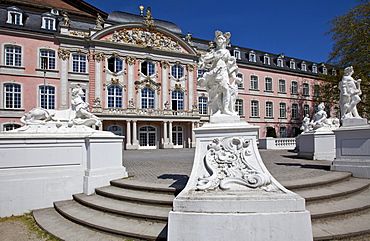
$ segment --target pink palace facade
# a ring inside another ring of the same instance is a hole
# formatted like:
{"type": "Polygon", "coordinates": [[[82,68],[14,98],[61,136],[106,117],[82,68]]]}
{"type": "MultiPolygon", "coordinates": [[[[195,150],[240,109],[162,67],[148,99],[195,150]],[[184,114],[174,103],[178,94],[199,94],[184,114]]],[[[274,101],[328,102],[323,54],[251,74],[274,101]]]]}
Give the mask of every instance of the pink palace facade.
{"type": "MultiPolygon", "coordinates": [[[[48,109],[69,109],[71,85],[80,84],[86,93],[86,101],[90,103],[92,113],[101,118],[103,122],[101,129],[125,136],[125,149],[178,148],[194,147],[193,129],[208,121],[207,94],[205,90],[197,86],[197,77],[203,73],[197,70],[197,62],[200,55],[213,47],[208,41],[194,38],[183,34],[178,26],[170,22],[155,19],[154,12],[154,20],[142,13],[137,15],[117,11],[107,14],[83,1],[49,1],[47,5],[38,5],[30,1],[6,1],[0,4],[0,81],[1,85],[0,122],[2,132],[21,126],[20,118],[27,112],[36,107],[42,107],[48,109]]],[[[240,75],[243,79],[243,84],[239,86],[239,95],[236,105],[236,109],[244,120],[251,124],[260,126],[259,137],[273,136],[282,137],[298,136],[302,118],[306,114],[312,115],[317,104],[313,99],[318,94],[319,74],[335,74],[333,69],[328,70],[325,65],[241,47],[237,46],[229,46],[230,51],[237,59],[240,75]]],[[[333,114],[336,110],[327,110],[333,114]]]]}

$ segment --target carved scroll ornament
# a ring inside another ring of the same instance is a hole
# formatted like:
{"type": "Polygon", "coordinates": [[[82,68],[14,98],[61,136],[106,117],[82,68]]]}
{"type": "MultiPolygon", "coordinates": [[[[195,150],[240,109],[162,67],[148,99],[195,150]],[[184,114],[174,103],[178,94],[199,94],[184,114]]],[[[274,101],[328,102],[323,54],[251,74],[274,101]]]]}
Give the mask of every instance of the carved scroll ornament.
{"type": "Polygon", "coordinates": [[[203,177],[199,178],[196,189],[205,191],[210,190],[219,189],[227,190],[231,188],[231,184],[241,185],[250,188],[257,188],[261,187],[268,191],[266,186],[270,184],[271,180],[269,175],[258,170],[248,162],[248,157],[252,156],[252,152],[250,148],[251,141],[240,137],[227,137],[220,140],[216,138],[212,143],[208,145],[208,149],[204,161],[208,174],[203,177]]]}

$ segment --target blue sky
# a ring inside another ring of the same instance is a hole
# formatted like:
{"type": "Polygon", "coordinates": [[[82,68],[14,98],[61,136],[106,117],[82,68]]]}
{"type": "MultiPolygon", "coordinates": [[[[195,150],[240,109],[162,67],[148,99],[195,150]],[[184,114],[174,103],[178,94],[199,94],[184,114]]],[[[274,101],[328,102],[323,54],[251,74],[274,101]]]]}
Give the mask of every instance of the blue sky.
{"type": "Polygon", "coordinates": [[[209,40],[213,39],[215,30],[228,31],[232,34],[231,41],[233,45],[249,48],[275,54],[284,53],[286,56],[320,63],[326,62],[333,43],[330,35],[323,34],[329,29],[328,21],[336,15],[342,15],[358,4],[356,0],[230,0],[226,1],[214,0],[140,0],[84,0],[92,5],[108,13],[115,11],[121,11],[135,14],[139,14],[139,6],[151,7],[153,17],[175,23],[182,29],[184,35],[190,30],[194,37],[209,40]]]}

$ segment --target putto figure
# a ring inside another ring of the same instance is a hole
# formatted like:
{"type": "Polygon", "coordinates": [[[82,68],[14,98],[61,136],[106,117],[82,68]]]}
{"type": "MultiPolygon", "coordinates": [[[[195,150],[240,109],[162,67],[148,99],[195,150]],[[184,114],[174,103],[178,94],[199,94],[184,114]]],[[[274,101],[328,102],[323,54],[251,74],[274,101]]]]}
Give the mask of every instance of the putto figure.
{"type": "Polygon", "coordinates": [[[213,115],[219,115],[223,114],[237,116],[237,113],[234,108],[237,95],[238,84],[241,83],[241,79],[237,77],[238,69],[235,57],[230,55],[230,51],[226,49],[226,47],[230,41],[231,34],[228,32],[224,34],[220,31],[216,31],[214,41],[217,45],[216,49],[212,50],[208,53],[201,56],[199,64],[199,69],[208,71],[198,80],[198,85],[202,87],[206,87],[207,91],[209,94],[209,106],[213,115]],[[230,77],[233,81],[230,85],[230,77]]]}
{"type": "Polygon", "coordinates": [[[361,118],[358,113],[356,105],[361,101],[360,95],[362,94],[360,87],[361,79],[359,79],[355,80],[352,76],[354,72],[353,67],[351,66],[346,68],[345,67],[344,74],[342,78],[343,79],[339,82],[340,94],[340,100],[339,100],[341,111],[341,119],[354,118],[361,118]]]}

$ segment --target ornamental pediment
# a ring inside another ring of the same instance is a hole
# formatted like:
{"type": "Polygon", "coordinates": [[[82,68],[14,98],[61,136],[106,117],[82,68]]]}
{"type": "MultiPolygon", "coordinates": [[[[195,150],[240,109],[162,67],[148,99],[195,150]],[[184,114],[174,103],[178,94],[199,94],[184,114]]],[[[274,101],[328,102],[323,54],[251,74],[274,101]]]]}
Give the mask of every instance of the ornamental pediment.
{"type": "Polygon", "coordinates": [[[107,36],[102,40],[113,42],[116,43],[120,43],[129,45],[149,48],[166,51],[176,52],[183,53],[188,53],[175,39],[160,32],[152,29],[138,28],[134,28],[130,29],[123,29],[118,31],[114,31],[114,33],[107,36]]]}

